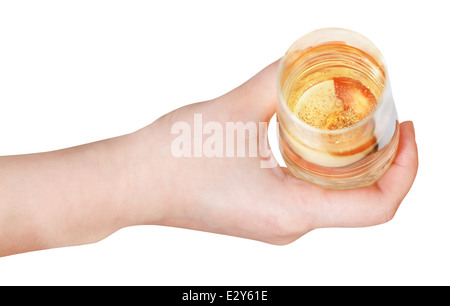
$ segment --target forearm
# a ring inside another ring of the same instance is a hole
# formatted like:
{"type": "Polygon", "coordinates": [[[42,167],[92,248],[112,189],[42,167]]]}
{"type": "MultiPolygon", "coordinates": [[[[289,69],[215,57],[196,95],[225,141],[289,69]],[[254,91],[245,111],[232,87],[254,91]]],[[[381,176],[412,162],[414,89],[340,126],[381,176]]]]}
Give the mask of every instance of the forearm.
{"type": "Polygon", "coordinates": [[[0,256],[34,250],[89,243],[97,241],[125,226],[136,224],[142,208],[142,200],[137,181],[139,177],[135,148],[138,144],[134,134],[128,135],[61,150],[43,153],[0,157],[0,256]]]}

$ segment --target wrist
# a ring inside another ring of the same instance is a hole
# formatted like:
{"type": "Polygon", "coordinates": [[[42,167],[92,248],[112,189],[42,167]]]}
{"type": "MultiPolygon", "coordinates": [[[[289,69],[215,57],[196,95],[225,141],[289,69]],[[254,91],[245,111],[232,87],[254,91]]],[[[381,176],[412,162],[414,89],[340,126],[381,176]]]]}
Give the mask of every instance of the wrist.
{"type": "Polygon", "coordinates": [[[119,140],[120,151],[122,156],[122,161],[119,162],[120,168],[118,171],[122,176],[121,181],[123,198],[121,199],[124,219],[125,218],[126,226],[161,224],[166,215],[169,210],[171,194],[170,169],[170,149],[166,152],[167,147],[164,143],[164,132],[158,124],[158,121],[142,129],[127,135],[121,136],[119,140]]]}

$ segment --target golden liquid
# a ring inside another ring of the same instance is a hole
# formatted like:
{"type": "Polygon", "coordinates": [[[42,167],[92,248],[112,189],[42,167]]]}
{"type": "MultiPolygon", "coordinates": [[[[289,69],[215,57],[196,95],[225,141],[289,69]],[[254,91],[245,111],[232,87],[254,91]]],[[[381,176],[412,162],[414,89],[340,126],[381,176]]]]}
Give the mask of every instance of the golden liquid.
{"type": "Polygon", "coordinates": [[[340,129],[352,126],[368,116],[373,110],[377,103],[376,97],[371,90],[359,81],[355,79],[344,77],[336,77],[313,86],[300,95],[297,104],[295,104],[294,111],[298,118],[310,125],[321,129],[330,130],[340,129]]]}
{"type": "Polygon", "coordinates": [[[383,91],[385,80],[385,72],[372,57],[360,50],[349,46],[338,44],[326,44],[309,50],[300,56],[293,64],[284,81],[284,89],[287,93],[287,103],[289,108],[299,119],[316,128],[327,130],[333,130],[347,128],[361,121],[374,110],[383,91]]]}

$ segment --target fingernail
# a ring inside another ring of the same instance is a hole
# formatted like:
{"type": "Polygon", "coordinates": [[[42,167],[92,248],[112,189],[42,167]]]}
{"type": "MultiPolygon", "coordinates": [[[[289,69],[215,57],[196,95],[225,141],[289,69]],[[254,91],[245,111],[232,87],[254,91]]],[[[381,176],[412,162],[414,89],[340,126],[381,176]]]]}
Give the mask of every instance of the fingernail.
{"type": "Polygon", "coordinates": [[[408,121],[408,122],[412,128],[412,131],[415,138],[415,127],[413,121],[408,121]]]}

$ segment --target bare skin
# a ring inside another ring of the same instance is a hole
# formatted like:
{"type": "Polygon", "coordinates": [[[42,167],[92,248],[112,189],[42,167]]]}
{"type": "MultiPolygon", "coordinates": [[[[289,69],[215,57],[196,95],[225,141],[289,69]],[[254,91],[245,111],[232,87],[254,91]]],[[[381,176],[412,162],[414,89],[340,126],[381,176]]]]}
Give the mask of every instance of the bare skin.
{"type": "Polygon", "coordinates": [[[274,244],[286,244],[292,242],[313,229],[328,227],[364,227],[383,223],[392,219],[414,181],[419,165],[412,121],[400,124],[400,144],[394,163],[382,178],[372,186],[351,190],[328,190],[294,178],[282,167],[260,168],[260,157],[222,158],[218,157],[176,158],[171,153],[171,143],[175,136],[171,134],[171,126],[178,121],[192,122],[194,113],[201,113],[204,121],[229,122],[269,122],[276,109],[276,94],[275,83],[278,60],[234,90],[214,100],[188,105],[165,115],[148,126],[127,135],[66,149],[42,153],[0,157],[0,256],[38,250],[96,242],[124,227],[146,224],[186,228],[247,238],[274,244]]]}

